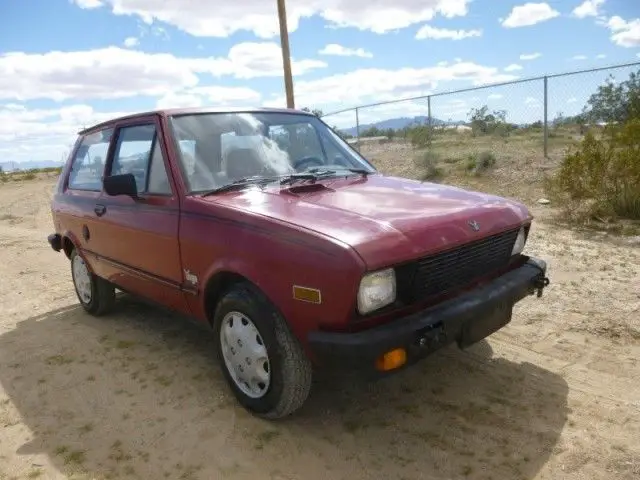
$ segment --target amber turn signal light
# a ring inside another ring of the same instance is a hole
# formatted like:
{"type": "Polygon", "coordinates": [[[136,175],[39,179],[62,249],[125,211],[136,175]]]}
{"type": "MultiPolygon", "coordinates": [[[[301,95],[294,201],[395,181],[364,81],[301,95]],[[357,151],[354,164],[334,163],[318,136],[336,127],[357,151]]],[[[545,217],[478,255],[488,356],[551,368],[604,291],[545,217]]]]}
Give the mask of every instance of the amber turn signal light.
{"type": "Polygon", "coordinates": [[[405,349],[401,348],[398,348],[385,353],[376,359],[376,368],[381,371],[388,371],[396,369],[400,367],[406,363],[407,359],[407,354],[405,349]]]}

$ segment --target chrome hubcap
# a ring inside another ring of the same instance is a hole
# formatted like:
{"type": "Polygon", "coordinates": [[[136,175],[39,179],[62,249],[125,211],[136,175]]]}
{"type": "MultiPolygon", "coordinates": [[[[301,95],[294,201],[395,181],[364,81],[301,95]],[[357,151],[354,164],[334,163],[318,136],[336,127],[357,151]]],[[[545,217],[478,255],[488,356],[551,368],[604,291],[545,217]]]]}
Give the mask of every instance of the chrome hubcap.
{"type": "Polygon", "coordinates": [[[90,303],[92,294],[91,289],[91,280],[89,271],[84,261],[80,256],[76,255],[74,258],[72,267],[73,271],[73,278],[76,290],[81,301],[86,304],[90,303]]]}
{"type": "Polygon", "coordinates": [[[259,398],[265,395],[270,385],[270,365],[266,347],[258,330],[251,320],[245,315],[239,312],[230,312],[223,318],[220,330],[220,343],[225,365],[236,386],[246,395],[252,398],[259,398]]]}

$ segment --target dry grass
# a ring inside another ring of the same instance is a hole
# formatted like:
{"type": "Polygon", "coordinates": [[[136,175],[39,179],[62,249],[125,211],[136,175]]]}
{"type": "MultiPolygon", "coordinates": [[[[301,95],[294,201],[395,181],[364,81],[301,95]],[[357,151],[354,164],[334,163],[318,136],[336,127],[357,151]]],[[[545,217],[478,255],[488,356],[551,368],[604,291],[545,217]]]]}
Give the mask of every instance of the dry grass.
{"type": "Polygon", "coordinates": [[[470,132],[448,131],[435,136],[430,148],[418,150],[414,149],[409,142],[398,140],[392,142],[374,143],[363,143],[361,151],[365,156],[372,158],[376,166],[384,173],[418,179],[425,179],[424,163],[412,161],[409,159],[429,157],[438,160],[430,168],[438,168],[442,171],[441,182],[478,189],[532,203],[544,195],[544,182],[548,172],[553,171],[559,164],[569,146],[575,144],[579,137],[574,130],[568,128],[556,132],[549,138],[548,149],[548,158],[544,159],[542,131],[515,133],[505,138],[491,135],[474,137],[470,132]],[[495,164],[490,167],[490,174],[474,175],[476,161],[483,155],[491,154],[495,159],[495,164]]]}

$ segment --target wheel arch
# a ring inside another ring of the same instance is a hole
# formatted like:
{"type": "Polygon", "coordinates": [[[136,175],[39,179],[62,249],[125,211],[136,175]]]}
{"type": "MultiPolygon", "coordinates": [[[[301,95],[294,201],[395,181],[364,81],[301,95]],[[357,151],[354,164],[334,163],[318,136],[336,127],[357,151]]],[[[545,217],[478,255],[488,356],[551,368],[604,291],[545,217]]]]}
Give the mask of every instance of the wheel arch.
{"type": "Polygon", "coordinates": [[[73,251],[76,247],[72,240],[67,236],[63,236],[62,239],[62,244],[63,250],[67,258],[70,258],[73,251]]]}
{"type": "Polygon", "coordinates": [[[213,274],[206,282],[204,290],[204,312],[211,327],[213,327],[216,308],[225,293],[232,287],[240,283],[247,283],[258,289],[257,285],[244,275],[231,270],[222,270],[213,274]]]}

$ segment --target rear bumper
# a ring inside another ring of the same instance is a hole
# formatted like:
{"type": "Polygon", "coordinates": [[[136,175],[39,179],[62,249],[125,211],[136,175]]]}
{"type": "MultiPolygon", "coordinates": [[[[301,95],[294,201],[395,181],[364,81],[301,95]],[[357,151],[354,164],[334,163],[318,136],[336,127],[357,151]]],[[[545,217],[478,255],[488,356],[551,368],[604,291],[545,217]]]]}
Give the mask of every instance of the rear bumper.
{"type": "Polygon", "coordinates": [[[536,293],[540,296],[543,289],[549,282],[546,276],[547,265],[544,261],[530,257],[525,264],[479,287],[424,310],[396,320],[391,323],[356,333],[344,333],[313,331],[308,336],[309,345],[320,366],[340,366],[340,368],[373,370],[377,357],[396,348],[404,348],[407,353],[407,366],[449,344],[456,342],[461,349],[477,342],[490,335],[510,322],[513,305],[527,296],[536,293]]]}
{"type": "Polygon", "coordinates": [[[59,252],[62,248],[62,239],[60,234],[54,233],[55,234],[50,234],[47,238],[48,242],[53,250],[57,252],[59,252]]]}

